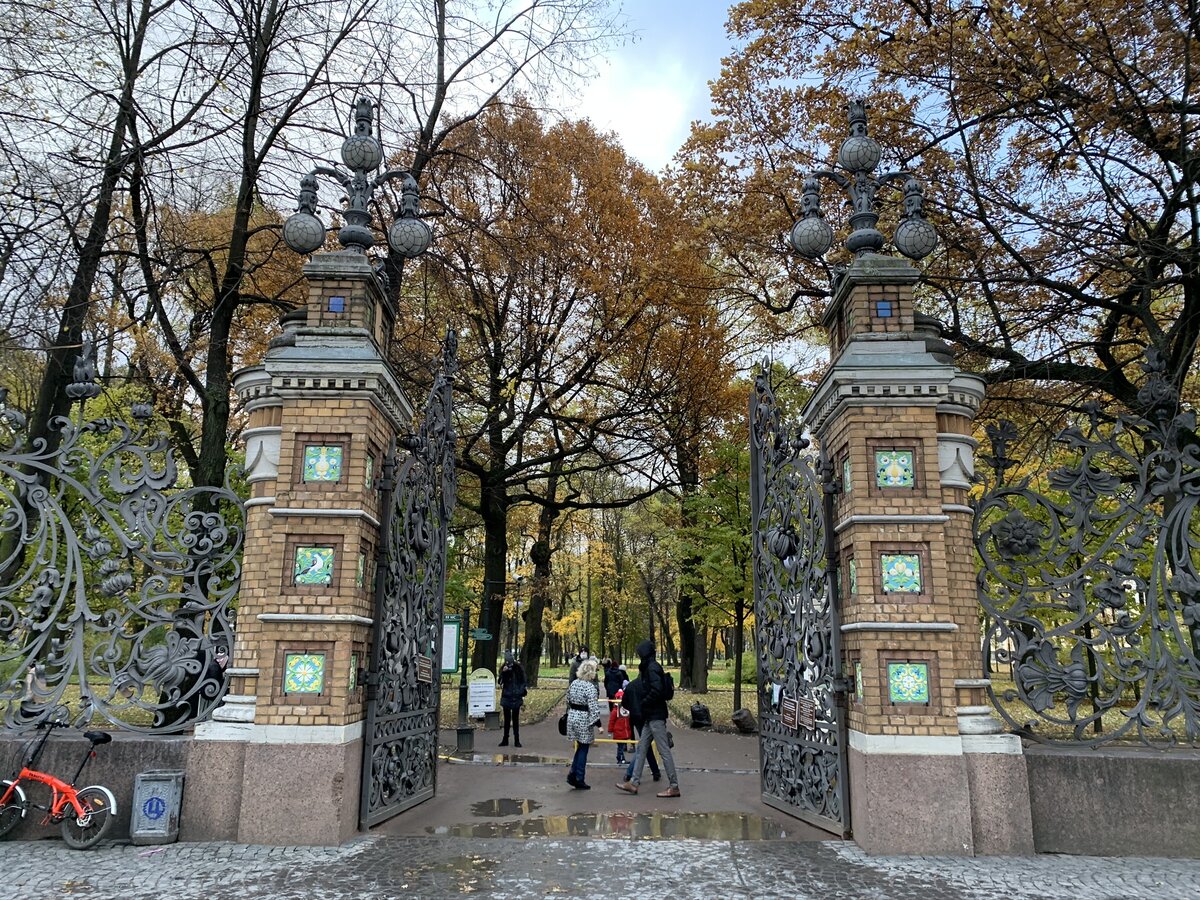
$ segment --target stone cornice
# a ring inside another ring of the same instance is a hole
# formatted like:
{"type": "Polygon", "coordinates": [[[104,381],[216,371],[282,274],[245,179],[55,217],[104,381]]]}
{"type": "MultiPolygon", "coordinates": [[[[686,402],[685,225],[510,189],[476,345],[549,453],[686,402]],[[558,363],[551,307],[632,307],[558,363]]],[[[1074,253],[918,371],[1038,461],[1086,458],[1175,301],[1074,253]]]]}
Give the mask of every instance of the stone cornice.
{"type": "Polygon", "coordinates": [[[367,341],[334,345],[310,344],[306,339],[311,329],[297,329],[297,346],[272,349],[263,363],[270,375],[272,392],[281,397],[304,398],[322,397],[331,394],[369,394],[375,404],[390,421],[395,431],[406,431],[412,421],[413,406],[388,364],[374,352],[373,346],[367,341]]]}
{"type": "Polygon", "coordinates": [[[953,365],[937,361],[927,350],[923,340],[914,335],[899,335],[887,340],[860,340],[858,336],[851,340],[821,380],[804,410],[803,417],[809,428],[818,436],[838,410],[847,406],[949,406],[957,412],[976,411],[982,401],[984,386],[982,379],[959,370],[953,365]]]}

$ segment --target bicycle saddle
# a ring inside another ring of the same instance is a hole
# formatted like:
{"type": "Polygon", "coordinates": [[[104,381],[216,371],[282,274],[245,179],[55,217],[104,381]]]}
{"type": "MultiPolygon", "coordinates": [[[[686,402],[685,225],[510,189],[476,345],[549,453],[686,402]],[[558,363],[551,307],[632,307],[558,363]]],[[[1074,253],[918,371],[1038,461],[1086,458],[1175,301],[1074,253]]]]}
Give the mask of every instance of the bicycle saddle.
{"type": "Polygon", "coordinates": [[[84,737],[88,739],[93,745],[102,745],[111,742],[112,738],[111,734],[105,732],[89,731],[84,733],[84,737]]]}

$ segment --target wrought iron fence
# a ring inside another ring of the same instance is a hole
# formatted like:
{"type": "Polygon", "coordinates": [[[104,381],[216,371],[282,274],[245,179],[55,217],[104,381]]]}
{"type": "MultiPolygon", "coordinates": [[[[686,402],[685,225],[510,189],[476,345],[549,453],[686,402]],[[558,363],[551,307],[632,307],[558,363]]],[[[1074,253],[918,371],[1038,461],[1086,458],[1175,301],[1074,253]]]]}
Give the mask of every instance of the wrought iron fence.
{"type": "Polygon", "coordinates": [[[1177,394],[1165,378],[1162,360],[1152,352],[1143,366],[1149,377],[1139,396],[1147,417],[1123,414],[1103,423],[1099,403],[1085,404],[1086,424],[1067,428],[1057,437],[1069,461],[1049,473],[1044,491],[1035,490],[1031,475],[1008,481],[1009,471],[1021,465],[1008,454],[1018,434],[1010,422],[988,428],[993,454],[983,459],[994,471],[975,507],[974,538],[982,564],[977,581],[984,618],[984,652],[997,666],[1009,666],[1013,683],[991,689],[996,710],[1015,730],[1042,741],[1099,744],[1124,738],[1154,745],[1200,744],[1200,523],[1195,516],[1200,495],[1200,448],[1196,442],[1196,412],[1182,409],[1177,394]]]}
{"type": "MultiPolygon", "coordinates": [[[[224,668],[232,645],[232,606],[238,591],[244,512],[241,500],[230,488],[189,487],[180,472],[169,440],[152,433],[150,405],[134,405],[131,424],[109,418],[77,423],[61,417],[50,424],[58,441],[28,440],[23,414],[6,406],[6,395],[0,391],[0,704],[7,727],[25,727],[49,709],[79,699],[114,726],[136,731],[178,731],[207,716],[225,692],[224,668]]],[[[94,396],[95,384],[77,379],[75,399],[94,396]]]]}

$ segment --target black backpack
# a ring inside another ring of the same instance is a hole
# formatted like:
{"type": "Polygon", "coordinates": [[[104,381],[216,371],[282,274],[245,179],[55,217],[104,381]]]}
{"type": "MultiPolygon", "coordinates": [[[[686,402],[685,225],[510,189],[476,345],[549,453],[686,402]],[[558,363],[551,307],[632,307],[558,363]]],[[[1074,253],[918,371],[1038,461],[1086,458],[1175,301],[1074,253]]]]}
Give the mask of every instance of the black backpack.
{"type": "Polygon", "coordinates": [[[670,672],[662,668],[662,681],[663,685],[662,694],[662,700],[667,701],[672,700],[675,694],[675,687],[673,677],[670,672]]]}

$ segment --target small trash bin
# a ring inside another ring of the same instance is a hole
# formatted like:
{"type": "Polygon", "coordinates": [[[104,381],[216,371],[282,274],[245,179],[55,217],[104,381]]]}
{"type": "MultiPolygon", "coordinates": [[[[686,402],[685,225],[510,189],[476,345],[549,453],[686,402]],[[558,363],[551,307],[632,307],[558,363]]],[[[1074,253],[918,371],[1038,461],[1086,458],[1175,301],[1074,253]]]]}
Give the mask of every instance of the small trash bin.
{"type": "Polygon", "coordinates": [[[150,771],[137,774],[131,812],[131,841],[134,845],[163,844],[178,841],[179,821],[184,775],[184,771],[150,771]]]}

